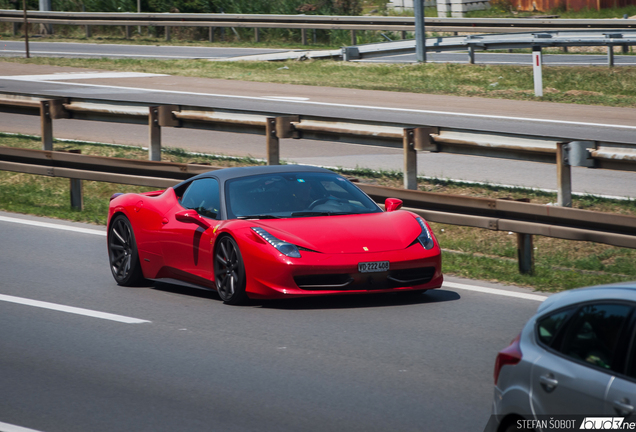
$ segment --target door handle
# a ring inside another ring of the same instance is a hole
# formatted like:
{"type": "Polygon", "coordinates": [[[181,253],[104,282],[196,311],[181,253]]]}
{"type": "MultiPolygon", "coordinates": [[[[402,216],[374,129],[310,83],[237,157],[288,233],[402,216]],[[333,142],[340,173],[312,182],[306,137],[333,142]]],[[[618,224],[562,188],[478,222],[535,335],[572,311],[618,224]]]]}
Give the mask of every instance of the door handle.
{"type": "Polygon", "coordinates": [[[544,390],[548,393],[552,392],[557,386],[559,381],[555,378],[553,374],[549,373],[550,374],[540,376],[539,380],[541,385],[544,390]]]}
{"type": "Polygon", "coordinates": [[[615,400],[613,403],[615,411],[620,415],[624,415],[625,416],[631,414],[634,410],[634,406],[629,404],[630,403],[629,399],[625,398],[621,399],[623,400],[615,400]]]}

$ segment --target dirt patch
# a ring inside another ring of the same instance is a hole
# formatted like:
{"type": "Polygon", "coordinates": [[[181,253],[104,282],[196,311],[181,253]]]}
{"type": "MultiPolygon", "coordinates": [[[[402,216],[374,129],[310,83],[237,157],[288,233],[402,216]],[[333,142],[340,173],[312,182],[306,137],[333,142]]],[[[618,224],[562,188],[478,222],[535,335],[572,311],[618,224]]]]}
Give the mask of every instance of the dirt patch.
{"type": "Polygon", "coordinates": [[[589,91],[579,90],[570,90],[564,93],[565,95],[574,96],[601,96],[604,94],[600,92],[589,91]]]}
{"type": "Polygon", "coordinates": [[[534,90],[520,90],[507,89],[503,90],[494,90],[488,93],[492,94],[504,96],[512,96],[520,94],[526,94],[530,95],[534,94],[534,90]]]}

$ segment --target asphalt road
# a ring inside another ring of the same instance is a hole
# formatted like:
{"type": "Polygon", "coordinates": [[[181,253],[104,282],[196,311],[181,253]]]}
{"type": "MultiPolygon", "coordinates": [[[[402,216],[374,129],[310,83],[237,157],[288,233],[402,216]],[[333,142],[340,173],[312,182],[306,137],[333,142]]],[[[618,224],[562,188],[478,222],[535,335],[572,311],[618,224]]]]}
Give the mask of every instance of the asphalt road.
{"type": "MultiPolygon", "coordinates": [[[[224,59],[235,57],[282,52],[287,50],[259,48],[241,48],[141,45],[75,43],[30,41],[29,51],[32,56],[39,57],[118,58],[186,59],[224,59]]],[[[556,54],[544,54],[543,58],[544,64],[555,66],[570,66],[593,65],[603,66],[608,64],[607,56],[599,55],[556,54]]],[[[507,64],[530,65],[532,61],[532,54],[477,52],[475,56],[475,64],[507,64]]],[[[443,63],[468,63],[468,52],[427,52],[427,61],[443,63]]],[[[414,52],[400,55],[389,54],[356,61],[363,62],[390,63],[416,63],[416,56],[414,52]]],[[[2,41],[0,45],[0,56],[25,56],[25,44],[21,41],[2,41]]],[[[614,61],[616,66],[636,65],[636,56],[615,54],[614,61]]]]}
{"type": "MultiPolygon", "coordinates": [[[[239,56],[274,53],[285,51],[278,49],[254,48],[234,48],[212,47],[179,46],[141,45],[79,43],[55,42],[39,42],[29,41],[29,47],[30,55],[36,57],[49,57],[110,58],[139,58],[164,59],[218,59],[239,56]]],[[[25,56],[25,43],[21,41],[1,41],[0,46],[0,56],[25,56]]]]}
{"type": "Polygon", "coordinates": [[[410,303],[390,295],[267,302],[255,302],[242,308],[223,305],[215,294],[165,284],[132,289],[116,286],[109,272],[103,227],[3,213],[0,217],[0,334],[0,430],[10,430],[8,424],[43,432],[192,431],[480,431],[489,419],[492,394],[492,373],[496,352],[506,346],[540,304],[536,299],[518,298],[473,291],[465,288],[493,287],[498,294],[527,295],[525,290],[456,279],[410,303]],[[94,316],[98,311],[145,321],[138,323],[127,323],[94,316]],[[31,304],[31,300],[54,303],[58,311],[47,304],[31,304]],[[62,310],[61,306],[80,308],[84,310],[62,310]],[[17,219],[35,224],[15,223],[17,219]]]}
{"type": "MultiPolygon", "coordinates": [[[[636,144],[636,109],[487,99],[275,84],[165,76],[129,78],[96,76],[78,76],[79,69],[0,63],[0,91],[11,92],[140,101],[155,104],[176,104],[250,110],[271,113],[313,115],[347,119],[393,121],[397,123],[432,125],[556,137],[564,136],[586,140],[612,141],[636,144]]],[[[556,186],[556,166],[518,161],[444,154],[420,153],[418,157],[418,174],[433,177],[555,190],[556,186]]],[[[359,167],[390,170],[402,170],[402,150],[397,148],[373,147],[340,143],[281,139],[281,157],[292,162],[352,168],[359,167]]],[[[163,145],[211,153],[264,158],[265,154],[265,139],[261,136],[178,129],[162,128],[163,145]]],[[[124,144],[144,145],[148,142],[146,126],[119,125],[114,129],[111,124],[66,120],[54,120],[54,137],[124,144]]],[[[636,173],[573,168],[573,192],[636,198],[636,173]]],[[[39,119],[0,113],[1,131],[39,134],[39,119]]]]}

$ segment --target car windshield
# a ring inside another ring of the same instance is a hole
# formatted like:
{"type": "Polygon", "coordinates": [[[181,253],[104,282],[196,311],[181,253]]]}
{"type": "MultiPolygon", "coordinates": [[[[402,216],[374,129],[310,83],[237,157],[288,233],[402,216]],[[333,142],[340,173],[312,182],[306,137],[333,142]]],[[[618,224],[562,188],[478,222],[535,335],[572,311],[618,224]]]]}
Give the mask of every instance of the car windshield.
{"type": "Polygon", "coordinates": [[[258,175],[230,180],[226,183],[226,199],[228,218],[256,219],[323,216],[372,213],[381,212],[380,208],[358,188],[346,179],[338,175],[329,173],[301,172],[297,173],[282,173],[258,175]]]}

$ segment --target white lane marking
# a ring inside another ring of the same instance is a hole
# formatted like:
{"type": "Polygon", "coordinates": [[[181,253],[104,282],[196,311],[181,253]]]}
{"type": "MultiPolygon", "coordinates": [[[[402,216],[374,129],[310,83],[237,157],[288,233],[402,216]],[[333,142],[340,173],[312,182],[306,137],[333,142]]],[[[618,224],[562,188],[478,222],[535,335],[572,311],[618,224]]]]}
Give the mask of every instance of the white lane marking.
{"type": "Polygon", "coordinates": [[[48,81],[63,80],[109,78],[135,78],[144,77],[169,76],[165,74],[141,73],[133,72],[89,72],[84,73],[61,73],[41,75],[24,75],[0,76],[0,79],[28,81],[48,81]]]}
{"type": "Polygon", "coordinates": [[[23,427],[14,425],[7,423],[0,422],[0,432],[40,432],[36,430],[23,427]]]}
{"type": "Polygon", "coordinates": [[[80,233],[96,235],[102,236],[106,236],[108,234],[106,232],[95,229],[82,228],[78,227],[37,221],[0,216],[0,221],[4,222],[15,223],[46,228],[62,230],[70,231],[80,233]]]}
{"type": "Polygon", "coordinates": [[[541,302],[545,301],[549,297],[540,295],[525,293],[482,287],[477,286],[445,281],[443,284],[443,287],[466,290],[471,291],[490,294],[511,297],[529,300],[539,301],[541,302]]]}
{"type": "MultiPolygon", "coordinates": [[[[129,54],[105,53],[91,53],[69,52],[37,51],[30,51],[31,54],[51,55],[70,56],[87,56],[99,58],[104,57],[120,57],[143,58],[157,59],[158,58],[165,59],[163,58],[186,59],[211,59],[224,58],[219,56],[199,56],[195,57],[189,56],[179,56],[158,54],[156,55],[129,54]]],[[[0,50],[0,54],[5,53],[25,54],[25,50],[0,50]]]]}
{"type": "MultiPolygon", "coordinates": [[[[298,104],[355,109],[372,110],[379,110],[412,114],[414,113],[485,119],[494,119],[498,120],[515,121],[581,126],[590,126],[600,128],[606,128],[636,130],[636,126],[623,125],[617,124],[606,124],[547,119],[501,116],[486,114],[478,114],[428,110],[422,110],[405,108],[385,107],[366,105],[342,104],[326,102],[291,100],[285,100],[290,104],[298,104]]],[[[229,95],[210,93],[201,93],[171,90],[118,86],[89,84],[69,82],[60,82],[56,84],[63,85],[78,86],[121,90],[128,93],[132,91],[181,95],[186,95],[248,100],[252,101],[257,100],[269,100],[269,97],[244,96],[236,95],[229,95]]]]}
{"type": "Polygon", "coordinates": [[[305,101],[310,100],[310,98],[304,97],[284,96],[267,96],[263,97],[263,98],[275,100],[292,101],[305,101]]]}
{"type": "Polygon", "coordinates": [[[0,301],[2,301],[19,304],[36,307],[85,316],[124,323],[133,324],[146,323],[151,321],[114,314],[96,311],[88,309],[80,308],[35,300],[12,296],[0,294],[0,301]]]}

